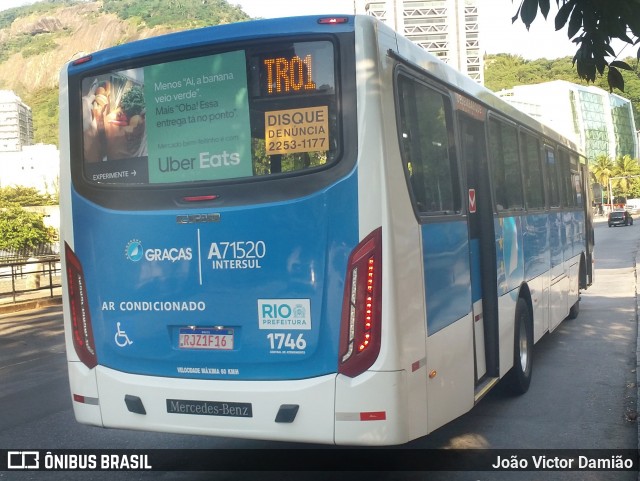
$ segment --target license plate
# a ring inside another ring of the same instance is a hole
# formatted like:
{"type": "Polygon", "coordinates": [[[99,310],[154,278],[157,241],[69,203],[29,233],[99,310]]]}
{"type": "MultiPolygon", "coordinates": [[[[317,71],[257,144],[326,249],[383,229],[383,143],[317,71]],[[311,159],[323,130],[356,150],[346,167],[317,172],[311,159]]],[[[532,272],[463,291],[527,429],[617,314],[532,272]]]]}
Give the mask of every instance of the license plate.
{"type": "Polygon", "coordinates": [[[179,338],[178,345],[180,349],[224,350],[233,350],[234,346],[234,333],[233,329],[199,328],[181,328],[179,331],[179,338]]]}

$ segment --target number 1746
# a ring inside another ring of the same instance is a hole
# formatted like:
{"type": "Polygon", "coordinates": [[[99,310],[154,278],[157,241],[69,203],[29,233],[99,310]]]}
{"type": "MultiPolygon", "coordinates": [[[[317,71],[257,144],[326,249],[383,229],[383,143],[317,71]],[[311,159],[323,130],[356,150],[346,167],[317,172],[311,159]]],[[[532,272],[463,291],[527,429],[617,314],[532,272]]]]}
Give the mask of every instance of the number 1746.
{"type": "Polygon", "coordinates": [[[275,350],[275,349],[280,350],[284,348],[291,350],[305,350],[307,343],[304,338],[302,333],[298,334],[296,338],[290,333],[270,333],[266,335],[270,343],[270,349],[275,350]]]}

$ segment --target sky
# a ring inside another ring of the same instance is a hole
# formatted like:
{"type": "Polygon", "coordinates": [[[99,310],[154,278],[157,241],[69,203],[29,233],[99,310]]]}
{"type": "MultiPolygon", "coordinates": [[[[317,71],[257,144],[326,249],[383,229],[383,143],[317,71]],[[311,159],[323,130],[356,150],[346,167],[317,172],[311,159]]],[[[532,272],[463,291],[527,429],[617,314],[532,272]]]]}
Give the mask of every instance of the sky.
{"type": "MultiPolygon", "coordinates": [[[[545,58],[555,58],[574,55],[577,47],[566,37],[566,29],[556,33],[553,20],[558,9],[555,2],[551,2],[551,10],[546,21],[540,16],[532,23],[529,33],[520,20],[512,25],[511,18],[517,10],[518,0],[479,0],[481,47],[487,54],[506,53],[516,54],[528,59],[545,58]]],[[[353,0],[227,0],[232,4],[240,5],[245,12],[253,17],[262,17],[266,18],[297,15],[353,13],[353,0]]],[[[26,4],[34,3],[34,0],[0,0],[0,10],[26,4]]]]}
{"type": "MultiPolygon", "coordinates": [[[[549,15],[551,21],[544,21],[542,15],[533,22],[529,33],[520,21],[512,24],[511,19],[517,9],[518,2],[513,3],[509,0],[479,0],[481,47],[487,54],[508,53],[517,54],[529,59],[542,58],[556,58],[575,54],[575,46],[566,38],[566,32],[555,32],[552,16],[555,16],[555,2],[552,2],[552,9],[549,15]]],[[[252,16],[271,17],[276,16],[333,13],[353,13],[353,0],[301,0],[293,2],[285,0],[236,0],[229,3],[239,3],[245,12],[252,16]]]]}

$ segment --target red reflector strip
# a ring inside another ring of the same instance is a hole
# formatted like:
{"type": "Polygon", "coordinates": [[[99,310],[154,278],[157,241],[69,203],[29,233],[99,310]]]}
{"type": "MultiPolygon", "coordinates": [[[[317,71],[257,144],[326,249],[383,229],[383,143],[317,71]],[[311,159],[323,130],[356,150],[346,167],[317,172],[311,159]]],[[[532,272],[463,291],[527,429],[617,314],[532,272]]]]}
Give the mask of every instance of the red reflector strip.
{"type": "Polygon", "coordinates": [[[385,411],[382,411],[378,412],[361,412],[360,415],[360,421],[375,421],[386,420],[386,413],[385,411]]]}
{"type": "Polygon", "coordinates": [[[380,411],[376,412],[335,412],[335,420],[341,422],[379,421],[383,421],[386,420],[386,411],[380,411]]]}
{"type": "Polygon", "coordinates": [[[98,398],[84,396],[77,394],[73,394],[73,401],[76,402],[83,404],[96,405],[100,404],[98,398]]]}
{"type": "Polygon", "coordinates": [[[425,366],[426,362],[426,358],[423,358],[419,360],[412,363],[412,372],[414,372],[421,368],[421,367],[425,366]]]}

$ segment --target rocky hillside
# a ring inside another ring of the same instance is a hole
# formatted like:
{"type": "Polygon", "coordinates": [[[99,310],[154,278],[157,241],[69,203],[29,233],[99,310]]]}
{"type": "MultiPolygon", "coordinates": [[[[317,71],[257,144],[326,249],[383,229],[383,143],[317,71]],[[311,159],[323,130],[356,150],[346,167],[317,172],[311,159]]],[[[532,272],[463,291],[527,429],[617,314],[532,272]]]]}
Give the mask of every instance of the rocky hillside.
{"type": "Polygon", "coordinates": [[[91,3],[60,8],[42,15],[37,14],[18,18],[7,28],[0,31],[0,44],[15,43],[20,49],[14,52],[8,52],[0,65],[0,88],[29,93],[40,89],[57,87],[60,67],[79,52],[90,52],[130,40],[157,34],[164,30],[160,27],[139,30],[130,22],[125,21],[112,14],[102,14],[100,3],[91,3]]]}
{"type": "Polygon", "coordinates": [[[30,6],[11,9],[0,12],[0,89],[15,91],[33,110],[36,142],[57,143],[57,88],[60,69],[68,61],[76,56],[131,41],[182,29],[245,20],[249,18],[239,7],[231,6],[224,0],[104,0],[96,1],[74,0],[45,0],[30,6]]]}

